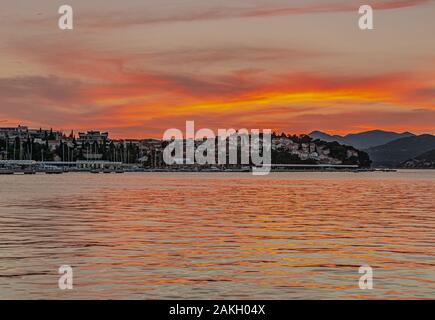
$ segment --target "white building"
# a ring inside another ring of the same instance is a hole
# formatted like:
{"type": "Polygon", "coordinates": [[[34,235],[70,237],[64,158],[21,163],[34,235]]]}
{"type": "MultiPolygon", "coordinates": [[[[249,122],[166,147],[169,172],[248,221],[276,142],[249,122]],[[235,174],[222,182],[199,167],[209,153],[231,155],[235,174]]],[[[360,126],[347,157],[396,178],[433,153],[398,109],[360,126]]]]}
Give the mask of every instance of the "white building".
{"type": "Polygon", "coordinates": [[[108,132],[93,131],[89,131],[85,133],[83,132],[79,132],[79,136],[77,140],[78,144],[82,146],[83,145],[88,143],[91,144],[98,143],[96,144],[101,145],[109,140],[108,136],[108,132]]]}

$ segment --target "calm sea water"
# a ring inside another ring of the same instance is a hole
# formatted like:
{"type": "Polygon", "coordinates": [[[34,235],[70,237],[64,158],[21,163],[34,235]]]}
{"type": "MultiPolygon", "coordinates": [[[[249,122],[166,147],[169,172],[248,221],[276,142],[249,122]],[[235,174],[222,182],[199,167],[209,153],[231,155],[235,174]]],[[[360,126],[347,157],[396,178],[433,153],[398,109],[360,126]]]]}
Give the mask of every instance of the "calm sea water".
{"type": "Polygon", "coordinates": [[[0,299],[52,299],[107,299],[268,299],[435,298],[435,171],[403,171],[396,173],[275,173],[265,177],[254,177],[249,174],[219,173],[197,174],[150,173],[117,175],[67,174],[59,176],[42,175],[26,176],[0,176],[0,299]],[[74,289],[69,291],[58,290],[58,268],[62,265],[72,265],[74,272],[74,289]],[[364,263],[374,268],[374,289],[370,291],[359,290],[359,269],[364,263]]]}

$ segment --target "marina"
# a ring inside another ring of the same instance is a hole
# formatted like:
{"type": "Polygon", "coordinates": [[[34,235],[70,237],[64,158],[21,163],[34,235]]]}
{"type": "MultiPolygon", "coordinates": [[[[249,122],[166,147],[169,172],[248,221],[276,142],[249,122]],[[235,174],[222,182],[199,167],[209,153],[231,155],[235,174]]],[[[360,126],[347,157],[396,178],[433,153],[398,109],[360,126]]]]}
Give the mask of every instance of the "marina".
{"type": "MultiPolygon", "coordinates": [[[[251,173],[254,167],[247,166],[237,167],[198,166],[194,165],[178,166],[170,166],[155,168],[146,168],[119,163],[103,162],[70,162],[60,163],[46,162],[42,163],[37,161],[23,163],[19,161],[0,161],[0,175],[22,175],[45,174],[57,175],[67,173],[118,174],[132,172],[141,173],[151,172],[184,173],[222,173],[226,174],[231,173],[251,173]]],[[[312,165],[290,164],[276,164],[270,166],[271,172],[351,172],[355,173],[376,172],[397,172],[397,169],[373,168],[364,169],[351,165],[312,165]]]]}

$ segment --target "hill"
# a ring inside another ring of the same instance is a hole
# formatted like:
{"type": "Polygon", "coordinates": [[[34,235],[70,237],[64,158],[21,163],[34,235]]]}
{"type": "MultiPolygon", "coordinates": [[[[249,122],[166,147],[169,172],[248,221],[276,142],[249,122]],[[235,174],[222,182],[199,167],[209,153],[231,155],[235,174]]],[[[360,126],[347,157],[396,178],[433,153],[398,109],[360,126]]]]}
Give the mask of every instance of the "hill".
{"type": "Polygon", "coordinates": [[[396,140],[380,146],[370,148],[366,150],[373,162],[374,167],[375,166],[398,167],[405,161],[412,159],[432,150],[435,149],[435,136],[426,134],[424,135],[407,137],[396,140]]]}
{"type": "Polygon", "coordinates": [[[416,158],[418,160],[422,160],[435,161],[435,149],[424,153],[416,158]]]}
{"type": "Polygon", "coordinates": [[[400,133],[391,132],[379,130],[370,131],[353,134],[349,134],[345,136],[335,135],[330,135],[319,131],[315,131],[309,134],[310,137],[328,142],[337,142],[341,144],[348,145],[356,148],[362,150],[386,144],[392,141],[403,138],[415,136],[414,134],[408,132],[400,133]]]}
{"type": "Polygon", "coordinates": [[[347,144],[344,137],[339,135],[330,135],[326,133],[319,131],[312,131],[308,136],[315,140],[321,140],[327,142],[337,142],[341,144],[347,144]]]}
{"type": "Polygon", "coordinates": [[[422,154],[418,156],[413,159],[408,160],[402,163],[400,166],[404,168],[410,168],[427,169],[431,169],[435,168],[435,149],[430,151],[429,151],[422,154]]]}
{"type": "Polygon", "coordinates": [[[343,165],[357,165],[363,168],[370,167],[371,162],[367,153],[359,150],[351,146],[342,145],[335,141],[329,142],[317,139],[315,140],[309,136],[305,135],[298,136],[296,135],[278,135],[274,134],[272,137],[272,164],[320,164],[343,165]]]}

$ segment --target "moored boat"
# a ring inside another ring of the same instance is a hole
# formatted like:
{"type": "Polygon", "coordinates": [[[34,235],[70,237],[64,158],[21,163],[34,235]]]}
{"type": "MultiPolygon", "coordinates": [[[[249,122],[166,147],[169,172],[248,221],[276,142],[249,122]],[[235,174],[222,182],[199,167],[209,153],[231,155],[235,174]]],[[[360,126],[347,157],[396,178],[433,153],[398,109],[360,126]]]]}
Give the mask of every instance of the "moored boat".
{"type": "Polygon", "coordinates": [[[3,168],[0,168],[0,175],[11,175],[15,173],[12,170],[3,168]]]}
{"type": "Polygon", "coordinates": [[[52,168],[54,169],[48,169],[44,172],[47,174],[62,174],[63,172],[64,171],[60,169],[56,169],[52,168]]]}

